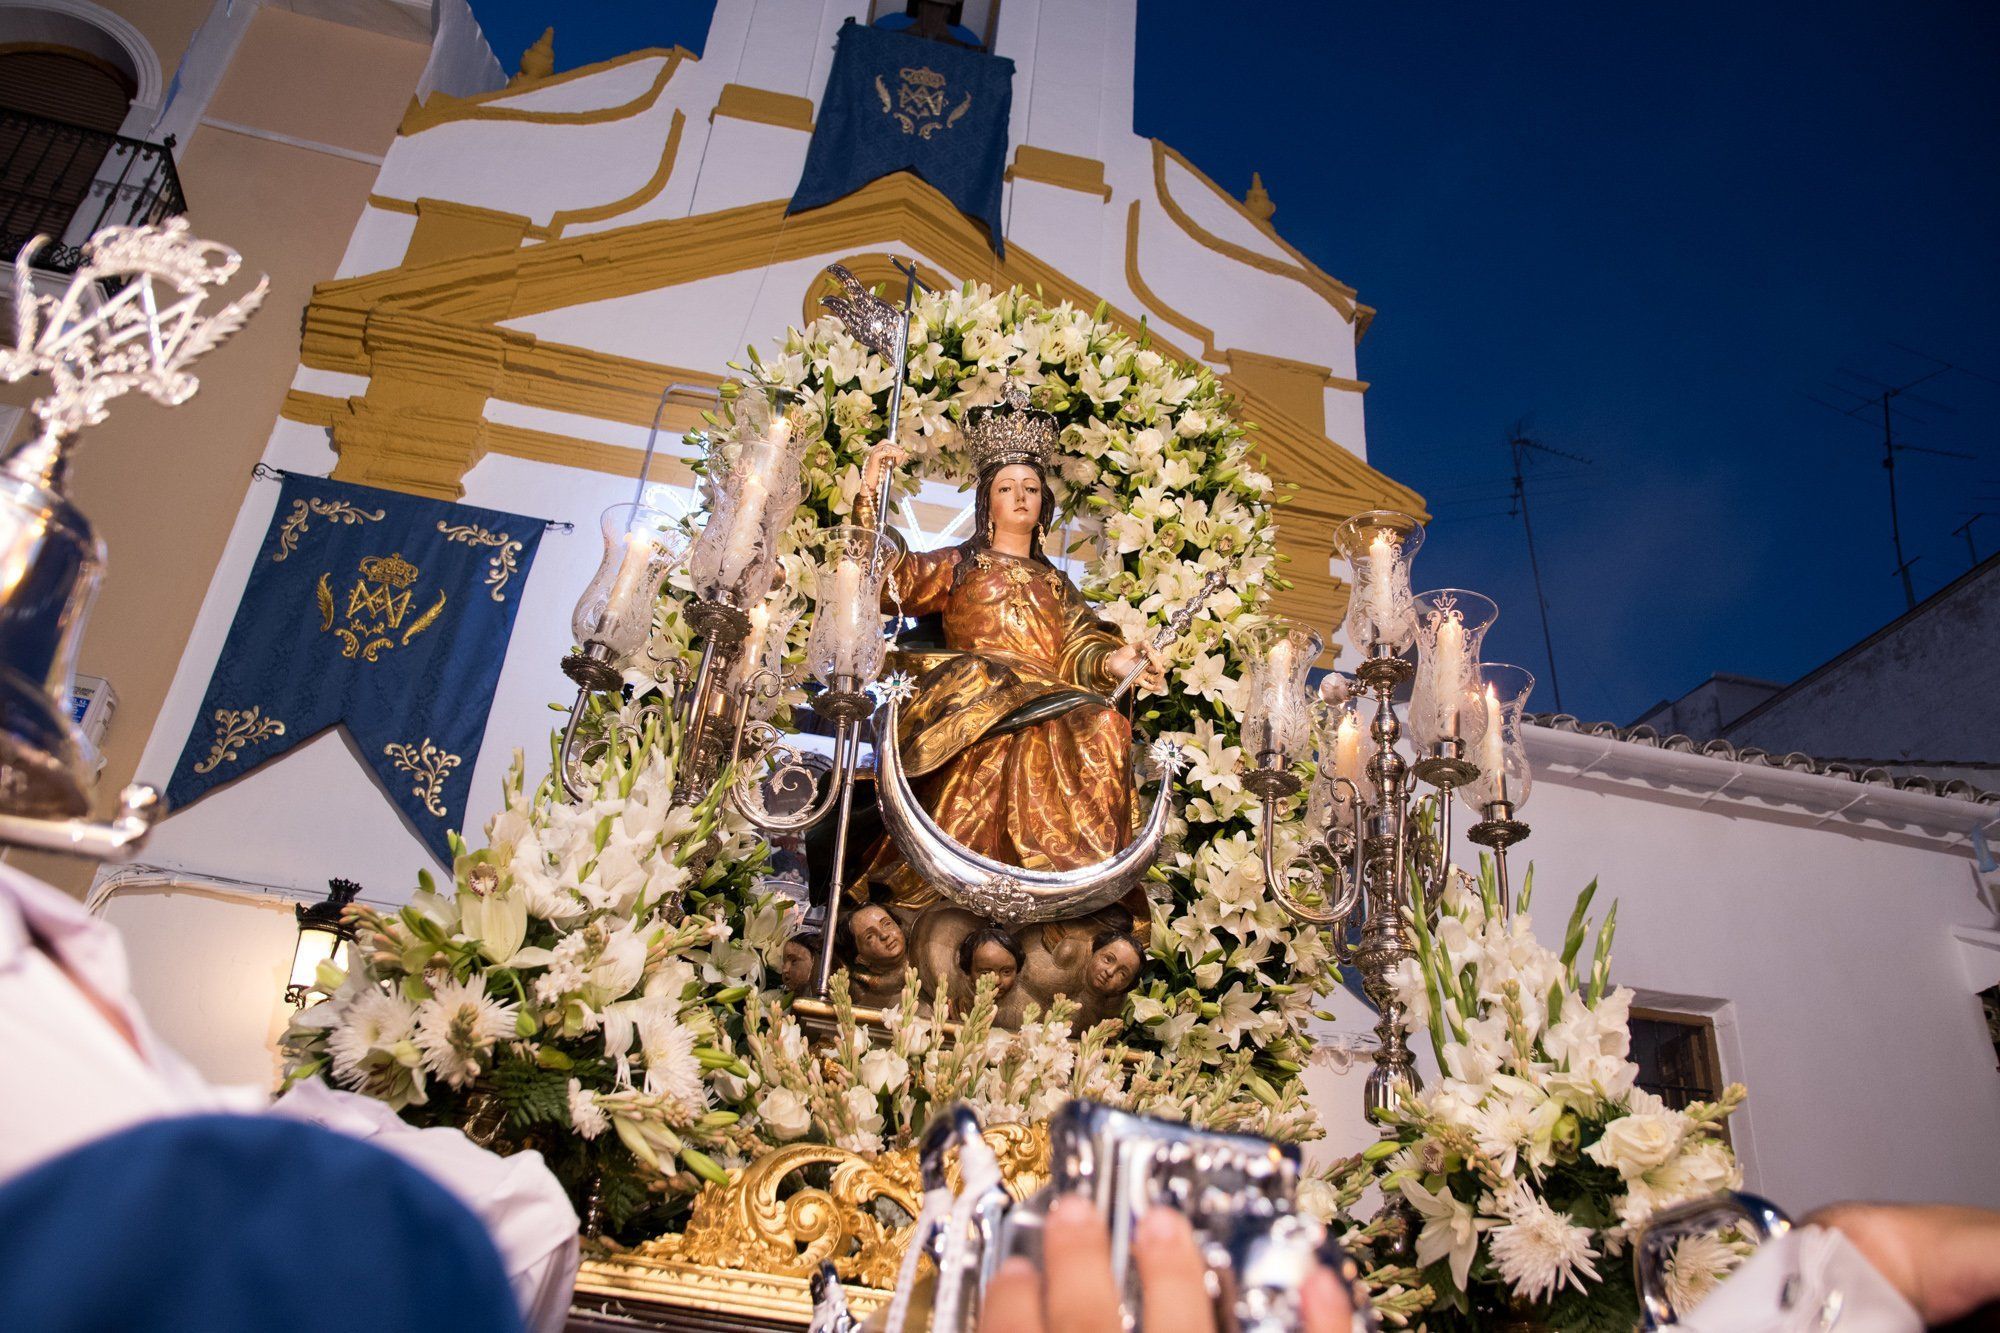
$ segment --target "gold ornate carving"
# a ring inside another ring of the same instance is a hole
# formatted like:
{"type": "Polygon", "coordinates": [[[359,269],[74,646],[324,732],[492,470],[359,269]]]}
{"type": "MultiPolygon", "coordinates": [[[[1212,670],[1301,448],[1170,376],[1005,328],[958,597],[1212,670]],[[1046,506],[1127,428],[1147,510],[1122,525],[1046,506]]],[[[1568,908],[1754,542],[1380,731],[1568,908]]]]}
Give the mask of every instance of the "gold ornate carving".
{"type": "Polygon", "coordinates": [[[718,118],[732,118],[810,133],[813,128],[813,104],[810,98],[730,82],[724,86],[710,115],[711,123],[718,118]]]}
{"type": "MultiPolygon", "coordinates": [[[[814,1309],[807,1278],[736,1271],[666,1259],[621,1253],[583,1261],[575,1287],[584,1305],[604,1304],[614,1311],[633,1305],[657,1305],[729,1315],[736,1322],[753,1319],[805,1328],[814,1309]]],[[[842,1284],[851,1313],[864,1320],[888,1304],[891,1292],[850,1284],[842,1284]]]]}
{"type": "Polygon", "coordinates": [[[518,569],[516,558],[524,543],[510,539],[507,532],[495,533],[472,524],[450,525],[439,519],[437,529],[452,541],[461,541],[474,546],[488,546],[498,548],[489,560],[486,582],[490,586],[492,601],[504,602],[504,588],[518,569]]]}
{"type": "MultiPolygon", "coordinates": [[[[709,1185],[696,1200],[686,1231],[640,1245],[625,1262],[662,1262],[803,1278],[830,1260],[842,1278],[881,1290],[893,1287],[922,1197],[919,1163],[914,1149],[882,1154],[872,1160],[831,1145],[794,1144],[768,1152],[732,1175],[728,1185],[709,1185]]],[[[1007,1186],[1017,1197],[1025,1197],[1046,1182],[1049,1147],[1046,1124],[992,1126],[983,1135],[999,1159],[1007,1186]]],[[[956,1188],[956,1157],[947,1161],[947,1175],[956,1188]]]]}
{"type": "Polygon", "coordinates": [[[384,746],[384,754],[392,760],[395,767],[415,777],[411,792],[419,798],[426,810],[434,816],[443,817],[448,813],[441,800],[441,788],[450,771],[463,763],[460,756],[444,751],[435,745],[429,737],[425,737],[417,747],[393,742],[384,746]]]}
{"type": "Polygon", "coordinates": [[[253,706],[243,710],[217,709],[213,715],[217,728],[216,738],[206,759],[195,764],[193,771],[198,774],[207,774],[226,762],[234,761],[242,749],[275,736],[282,736],[286,729],[282,721],[262,714],[261,706],[253,706]]]}
{"type": "Polygon", "coordinates": [[[324,517],[333,522],[354,525],[369,521],[380,521],[385,516],[385,510],[365,511],[345,501],[301,498],[294,501],[294,509],[280,527],[277,550],[272,557],[274,562],[282,562],[295,551],[313,516],[324,517]]]}

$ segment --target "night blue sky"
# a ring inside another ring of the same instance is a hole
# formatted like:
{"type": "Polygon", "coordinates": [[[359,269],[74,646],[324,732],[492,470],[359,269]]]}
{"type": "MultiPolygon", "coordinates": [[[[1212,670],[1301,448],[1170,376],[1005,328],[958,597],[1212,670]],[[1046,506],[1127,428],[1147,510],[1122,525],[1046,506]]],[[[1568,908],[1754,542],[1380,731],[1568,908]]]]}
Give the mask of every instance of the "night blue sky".
{"type": "MultiPolygon", "coordinates": [[[[1899,455],[1900,512],[1919,597],[1966,570],[1965,519],[1984,557],[2000,547],[2000,12],[1978,3],[1669,5],[1303,4],[1258,7],[1141,0],[1137,131],[1169,142],[1238,194],[1261,170],[1281,233],[1382,312],[1360,348],[1372,462],[1429,497],[1435,514],[1415,580],[1485,590],[1503,608],[1485,655],[1522,663],[1544,678],[1531,707],[1553,709],[1520,520],[1507,516],[1509,427],[1592,463],[1537,462],[1528,483],[1566,711],[1622,722],[1719,670],[1789,681],[1902,611],[1889,535],[1879,416],[1848,421],[1810,398],[1853,404],[1827,385],[1874,392],[1858,375],[1898,384],[1936,367],[1896,343],[1963,366],[1914,391],[1954,412],[1912,404],[1897,425],[1902,442],[1977,456],[1899,455]]],[[[503,64],[554,21],[559,70],[651,44],[702,45],[711,5],[700,0],[473,1],[503,64]]]]}

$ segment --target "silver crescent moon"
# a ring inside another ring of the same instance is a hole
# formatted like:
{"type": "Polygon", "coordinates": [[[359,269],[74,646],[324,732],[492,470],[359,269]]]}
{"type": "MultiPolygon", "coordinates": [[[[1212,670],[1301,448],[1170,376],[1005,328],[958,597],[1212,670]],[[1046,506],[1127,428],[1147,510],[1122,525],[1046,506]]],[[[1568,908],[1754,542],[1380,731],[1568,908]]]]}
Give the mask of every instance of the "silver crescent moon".
{"type": "Polygon", "coordinates": [[[911,790],[900,753],[899,691],[891,690],[883,711],[876,744],[878,797],[885,825],[902,857],[926,883],[962,907],[1008,925],[1066,918],[1084,914],[1122,898],[1153,863],[1168,824],[1175,763],[1162,763],[1161,780],[1146,821],[1131,844],[1103,862],[1066,871],[1031,870],[994,860],[959,844],[937,825],[911,790]]]}

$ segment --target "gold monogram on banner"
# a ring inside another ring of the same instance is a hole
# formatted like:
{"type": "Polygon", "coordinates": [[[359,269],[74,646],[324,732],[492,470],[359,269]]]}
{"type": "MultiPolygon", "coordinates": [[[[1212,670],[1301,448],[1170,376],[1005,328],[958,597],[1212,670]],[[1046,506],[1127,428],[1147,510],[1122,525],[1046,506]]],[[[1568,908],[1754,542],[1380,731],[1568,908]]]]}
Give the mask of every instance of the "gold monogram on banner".
{"type": "Polygon", "coordinates": [[[412,588],[421,571],[396,552],[388,556],[369,556],[358,563],[359,576],[349,591],[344,611],[338,611],[330,572],[321,574],[316,591],[322,631],[330,631],[342,641],[341,656],[374,664],[384,649],[407,644],[437,621],[447,602],[447,593],[440,590],[434,603],[405,628],[404,624],[416,595],[412,588]],[[335,625],[337,616],[345,622],[335,625]]]}
{"type": "Polygon", "coordinates": [[[904,133],[928,140],[940,129],[951,129],[969,110],[974,97],[969,92],[947,116],[947,81],[944,76],[926,67],[906,67],[899,70],[900,85],[894,98],[881,75],[876,76],[875,85],[885,114],[892,116],[900,125],[904,133]]]}

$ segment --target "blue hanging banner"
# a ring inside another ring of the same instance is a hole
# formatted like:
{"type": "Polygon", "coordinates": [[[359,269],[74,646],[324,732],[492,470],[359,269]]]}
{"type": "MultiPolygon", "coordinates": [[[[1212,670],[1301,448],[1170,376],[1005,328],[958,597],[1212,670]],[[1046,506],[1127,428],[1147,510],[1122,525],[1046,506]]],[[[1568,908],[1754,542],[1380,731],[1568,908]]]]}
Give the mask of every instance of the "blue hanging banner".
{"type": "Polygon", "coordinates": [[[1000,209],[1014,66],[1009,59],[847,21],[842,27],[800,184],[786,211],[794,213],[838,200],[874,180],[900,170],[912,171],[946,196],[958,209],[986,225],[994,252],[1004,254],[1000,209]]]}
{"type": "Polygon", "coordinates": [[[397,805],[441,860],[449,861],[448,830],[458,829],[518,603],[546,523],[539,519],[312,477],[289,475],[194,726],[168,787],[167,800],[177,808],[273,759],[337,723],[344,726],[397,805]]]}

